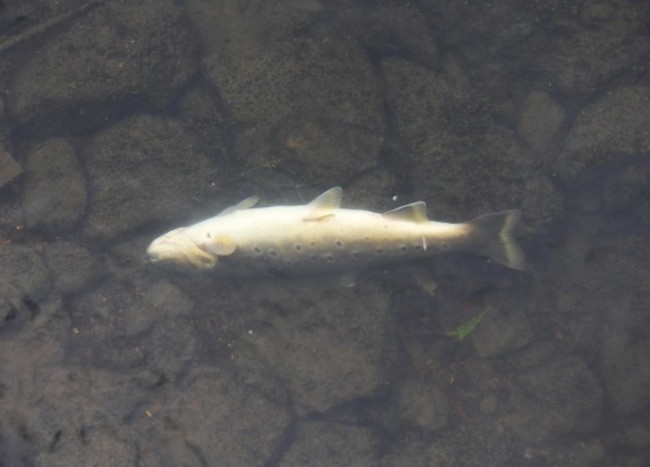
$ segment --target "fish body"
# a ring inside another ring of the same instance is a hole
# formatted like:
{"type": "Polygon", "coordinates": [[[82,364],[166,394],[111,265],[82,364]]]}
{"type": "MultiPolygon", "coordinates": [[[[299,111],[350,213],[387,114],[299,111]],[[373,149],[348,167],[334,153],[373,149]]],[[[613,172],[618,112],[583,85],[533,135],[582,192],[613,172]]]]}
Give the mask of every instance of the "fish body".
{"type": "Polygon", "coordinates": [[[257,198],[249,198],[214,217],[190,226],[176,229],[154,240],[147,250],[150,260],[156,263],[170,263],[182,268],[218,271],[226,275],[239,276],[297,276],[322,273],[354,271],[396,262],[414,259],[449,251],[473,251],[515,269],[525,269],[523,253],[511,236],[520,216],[520,211],[513,210],[485,215],[464,223],[455,224],[431,221],[426,218],[426,206],[424,202],[412,203],[382,214],[359,209],[344,209],[340,207],[342,190],[336,186],[306,205],[253,208],[257,198]]]}

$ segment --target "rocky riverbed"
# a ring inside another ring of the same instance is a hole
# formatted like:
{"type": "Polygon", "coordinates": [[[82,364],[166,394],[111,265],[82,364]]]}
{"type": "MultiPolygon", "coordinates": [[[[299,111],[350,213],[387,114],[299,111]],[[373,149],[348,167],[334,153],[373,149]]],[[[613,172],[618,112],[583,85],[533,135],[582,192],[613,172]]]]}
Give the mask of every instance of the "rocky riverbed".
{"type": "Polygon", "coordinates": [[[3,152],[0,194],[0,466],[353,466],[643,466],[650,462],[650,78],[648,71],[650,6],[629,0],[558,2],[375,2],[326,0],[48,1],[0,1],[0,144],[3,152]],[[486,212],[518,207],[525,213],[518,232],[530,264],[527,272],[512,271],[470,255],[447,255],[419,264],[438,284],[433,294],[399,267],[367,272],[352,289],[322,277],[293,281],[220,280],[165,271],[146,263],[145,246],[164,231],[203,219],[248,196],[257,195],[267,204],[301,204],[335,184],[345,187],[344,206],[383,211],[416,200],[426,200],[431,219],[458,222],[486,212]],[[487,310],[464,340],[448,334],[487,310]]]}

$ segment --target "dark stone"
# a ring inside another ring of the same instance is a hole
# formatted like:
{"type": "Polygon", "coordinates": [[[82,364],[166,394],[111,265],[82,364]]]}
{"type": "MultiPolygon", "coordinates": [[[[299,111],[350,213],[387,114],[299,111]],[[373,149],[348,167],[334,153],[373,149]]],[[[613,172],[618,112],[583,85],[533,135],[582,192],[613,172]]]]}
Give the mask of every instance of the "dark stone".
{"type": "Polygon", "coordinates": [[[556,137],[559,129],[566,119],[566,113],[556,100],[546,93],[539,91],[533,91],[525,99],[519,116],[518,127],[518,133],[536,153],[545,155],[547,159],[551,159],[547,153],[556,137]]]}
{"type": "Polygon", "coordinates": [[[351,466],[378,465],[378,441],[369,428],[358,426],[349,426],[335,423],[318,421],[302,423],[298,426],[294,441],[288,451],[283,455],[281,465],[285,467],[295,467],[304,466],[325,467],[334,465],[351,466]]]}
{"type": "Polygon", "coordinates": [[[22,301],[22,297],[27,296],[34,301],[44,297],[49,292],[50,282],[49,275],[41,257],[34,248],[22,245],[4,244],[0,246],[0,280],[19,293],[22,301]]]}
{"type": "Polygon", "coordinates": [[[10,90],[7,108],[14,124],[47,134],[57,131],[85,130],[105,124],[106,120],[131,112],[136,108],[157,109],[168,105],[196,70],[195,50],[197,37],[188,23],[183,21],[180,9],[173,0],[149,0],[134,2],[121,0],[103,2],[73,22],[71,26],[36,50],[16,72],[10,90]]]}
{"type": "Polygon", "coordinates": [[[483,358],[503,356],[527,345],[534,339],[533,329],[527,317],[528,305],[522,300],[514,300],[504,294],[499,298],[499,307],[490,307],[478,326],[471,334],[471,341],[479,355],[483,358]]]}
{"type": "Polygon", "coordinates": [[[587,170],[607,162],[642,152],[646,153],[650,152],[650,88],[643,86],[623,86],[612,90],[596,102],[584,108],[578,115],[567,137],[565,147],[554,166],[558,174],[566,181],[571,181],[587,170]]]}
{"type": "MultiPolygon", "coordinates": [[[[184,465],[189,461],[205,465],[222,465],[263,466],[273,454],[285,433],[289,423],[289,416],[286,410],[270,402],[251,390],[237,383],[236,379],[222,369],[200,366],[190,370],[182,384],[183,388],[180,392],[172,385],[167,385],[160,389],[152,402],[152,415],[164,423],[151,435],[140,440],[142,457],[157,465],[184,465]]],[[[145,431],[149,421],[140,417],[136,426],[145,431]]]]}
{"type": "Polygon", "coordinates": [[[77,243],[66,241],[57,241],[46,244],[44,258],[51,274],[54,289],[59,292],[65,294],[81,290],[84,286],[97,279],[101,274],[103,269],[95,256],[85,248],[77,243]]]}
{"type": "MultiPolygon", "coordinates": [[[[336,185],[366,171],[377,163],[384,124],[379,90],[372,65],[357,42],[348,40],[339,30],[325,33],[325,37],[299,36],[283,37],[259,49],[249,40],[229,42],[222,52],[207,56],[203,63],[205,72],[227,104],[237,125],[233,127],[234,151],[245,165],[244,174],[262,184],[273,183],[273,187],[300,184],[336,185]]],[[[260,18],[246,17],[254,23],[260,18]]]]}
{"type": "Polygon", "coordinates": [[[25,173],[22,206],[26,224],[28,228],[51,231],[59,231],[70,230],[78,224],[85,214],[87,200],[86,185],[73,146],[65,139],[53,139],[46,142],[28,156],[25,173]]]}
{"type": "Polygon", "coordinates": [[[516,376],[512,397],[512,408],[516,411],[511,415],[507,415],[502,418],[502,424],[510,427],[523,440],[533,443],[541,443],[565,436],[594,433],[601,427],[604,393],[596,378],[579,357],[568,357],[550,361],[516,376]]]}
{"type": "MultiPolygon", "coordinates": [[[[329,285],[304,283],[298,288],[284,287],[272,284],[257,284],[253,290],[247,287],[234,289],[219,296],[218,302],[202,301],[201,306],[222,311],[221,320],[238,323],[236,331],[235,363],[242,373],[265,375],[268,370],[285,383],[299,412],[323,411],[357,397],[369,397],[380,388],[384,381],[384,372],[389,365],[396,345],[391,329],[392,320],[389,314],[386,293],[376,285],[364,284],[352,289],[329,285]]],[[[266,386],[265,382],[250,381],[254,385],[266,386]]]]}
{"type": "Polygon", "coordinates": [[[436,386],[411,380],[401,382],[397,397],[398,410],[399,416],[414,426],[422,429],[431,430],[435,430],[443,428],[447,425],[449,417],[450,405],[447,396],[436,386]]]}
{"type": "Polygon", "coordinates": [[[169,220],[185,214],[218,185],[216,166],[207,156],[197,150],[198,143],[182,127],[178,121],[148,116],[138,116],[121,122],[97,135],[86,149],[86,162],[91,190],[89,211],[85,225],[86,232],[95,238],[110,239],[156,220],[169,220]]]}

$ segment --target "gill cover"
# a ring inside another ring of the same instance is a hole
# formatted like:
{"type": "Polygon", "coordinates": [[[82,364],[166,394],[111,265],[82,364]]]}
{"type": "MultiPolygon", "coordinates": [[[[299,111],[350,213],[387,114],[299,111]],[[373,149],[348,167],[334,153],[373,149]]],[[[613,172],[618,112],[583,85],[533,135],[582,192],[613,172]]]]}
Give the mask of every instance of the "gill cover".
{"type": "Polygon", "coordinates": [[[217,257],[209,251],[199,247],[188,235],[187,228],[184,227],[173,230],[162,236],[154,240],[147,249],[147,253],[151,261],[157,263],[167,263],[181,268],[188,267],[194,267],[198,269],[211,269],[215,267],[217,262],[217,257]]]}
{"type": "Polygon", "coordinates": [[[225,235],[211,235],[208,241],[204,243],[205,248],[216,255],[221,256],[227,256],[232,254],[236,251],[237,245],[236,241],[232,237],[225,235]]]}
{"type": "Polygon", "coordinates": [[[186,261],[192,264],[196,268],[205,270],[212,269],[216,266],[218,261],[218,257],[192,243],[193,251],[189,252],[186,256],[186,261]]]}

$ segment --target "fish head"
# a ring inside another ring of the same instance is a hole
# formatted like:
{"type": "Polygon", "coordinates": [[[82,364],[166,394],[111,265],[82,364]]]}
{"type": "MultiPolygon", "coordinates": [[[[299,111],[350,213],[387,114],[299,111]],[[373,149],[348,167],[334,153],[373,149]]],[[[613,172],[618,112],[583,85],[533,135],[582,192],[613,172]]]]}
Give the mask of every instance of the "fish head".
{"type": "Polygon", "coordinates": [[[178,228],[167,233],[157,238],[151,243],[147,249],[147,255],[152,263],[168,264],[181,268],[195,268],[203,270],[207,270],[214,269],[217,263],[217,256],[213,253],[197,245],[187,233],[187,228],[178,228]]]}

